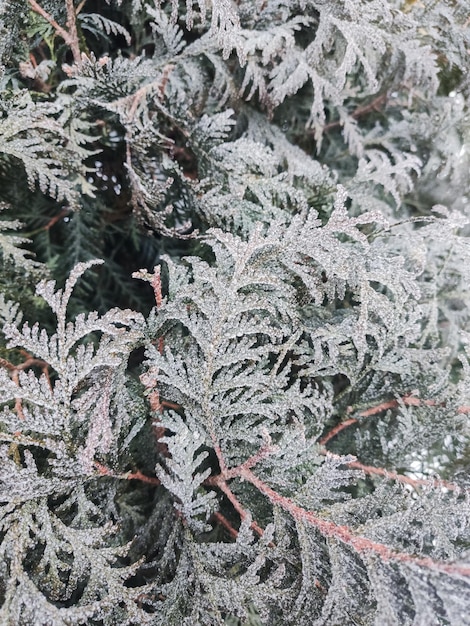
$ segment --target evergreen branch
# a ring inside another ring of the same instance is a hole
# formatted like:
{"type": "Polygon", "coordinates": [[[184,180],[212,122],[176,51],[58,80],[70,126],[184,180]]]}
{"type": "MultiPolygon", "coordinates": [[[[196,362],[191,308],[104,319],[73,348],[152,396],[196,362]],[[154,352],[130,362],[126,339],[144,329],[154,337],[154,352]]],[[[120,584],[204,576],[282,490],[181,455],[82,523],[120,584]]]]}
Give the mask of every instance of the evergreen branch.
{"type": "Polygon", "coordinates": [[[76,22],[76,14],[74,5],[73,0],[65,0],[66,5],[67,17],[67,24],[69,36],[69,43],[75,63],[80,66],[82,61],[81,56],[78,32],[76,22]]]}
{"type": "Polygon", "coordinates": [[[121,480],[138,480],[138,481],[156,486],[161,485],[161,482],[158,478],[145,475],[139,470],[133,472],[129,472],[118,474],[98,461],[94,461],[93,464],[96,468],[99,476],[105,476],[110,477],[121,480]]]}
{"type": "MultiPolygon", "coordinates": [[[[352,119],[358,119],[374,111],[379,111],[382,106],[387,102],[388,97],[388,93],[383,93],[374,98],[371,102],[366,105],[358,106],[351,114],[352,119]]],[[[342,126],[341,120],[336,121],[325,124],[322,130],[327,132],[331,130],[342,126]]],[[[314,134],[315,131],[309,131],[309,134],[314,134]]]]}
{"type": "MultiPolygon", "coordinates": [[[[398,399],[385,401],[359,413],[359,417],[371,417],[390,409],[397,408],[402,404],[406,406],[433,406],[444,407],[445,403],[428,400],[409,395],[403,396],[398,399]]],[[[327,444],[332,439],[341,432],[350,426],[360,423],[360,418],[351,418],[339,423],[319,439],[319,444],[323,446],[327,444]]],[[[466,405],[462,405],[456,408],[458,414],[466,414],[470,413],[470,406],[466,405]]]]}
{"type": "Polygon", "coordinates": [[[217,511],[212,514],[212,518],[225,529],[232,538],[236,540],[239,534],[238,532],[226,518],[221,513],[217,511]]]}
{"type": "MultiPolygon", "coordinates": [[[[16,386],[20,387],[19,372],[34,367],[39,367],[47,382],[50,389],[52,389],[49,372],[49,365],[46,361],[34,357],[24,350],[19,350],[20,354],[25,357],[24,361],[18,364],[14,364],[4,358],[0,358],[0,366],[8,370],[12,379],[16,386]]],[[[22,400],[19,396],[14,399],[15,404],[14,407],[19,419],[24,421],[25,417],[22,404],[22,400]]]]}
{"type": "Polygon", "coordinates": [[[360,555],[375,554],[383,561],[393,561],[426,568],[453,576],[461,576],[470,579],[470,567],[436,560],[428,557],[419,557],[407,553],[396,551],[385,545],[357,535],[349,526],[340,525],[320,517],[314,512],[305,509],[295,504],[291,499],[281,495],[261,480],[249,469],[240,467],[238,477],[250,483],[269,499],[272,504],[280,507],[292,515],[294,519],[305,522],[319,530],[323,536],[334,538],[351,547],[360,555]]]}
{"type": "Polygon", "coordinates": [[[360,420],[357,418],[350,418],[342,422],[341,422],[334,427],[323,436],[320,438],[318,443],[322,446],[324,446],[332,439],[338,434],[350,426],[356,424],[358,424],[360,420]]]}
{"type": "Polygon", "coordinates": [[[68,31],[59,25],[55,19],[35,0],[28,0],[32,10],[45,19],[54,29],[57,35],[59,35],[70,48],[75,62],[80,67],[82,61],[79,44],[79,39],[76,24],[76,20],[75,9],[73,4],[73,0],[65,0],[66,4],[67,18],[67,23],[68,31]]]}
{"type": "MultiPolygon", "coordinates": [[[[226,482],[235,478],[245,480],[253,485],[275,505],[279,506],[292,515],[294,519],[305,522],[315,527],[326,537],[333,537],[350,546],[361,555],[375,552],[384,562],[393,561],[423,567],[450,575],[463,576],[470,579],[470,567],[440,561],[427,557],[420,557],[410,554],[394,550],[384,544],[379,543],[357,535],[349,526],[340,525],[320,517],[315,513],[297,505],[291,499],[281,495],[256,476],[251,469],[260,460],[269,453],[269,446],[265,446],[255,455],[240,465],[205,480],[205,484],[218,487],[227,497],[243,521],[247,517],[247,513],[226,482]]],[[[462,491],[459,487],[446,481],[414,479],[379,468],[367,466],[355,461],[347,463],[348,467],[361,470],[367,473],[383,476],[413,486],[430,486],[449,489],[453,491],[462,491]]],[[[251,526],[261,537],[264,532],[254,521],[251,526]]]]}
{"type": "MultiPolygon", "coordinates": [[[[243,521],[247,519],[248,515],[243,506],[230,488],[227,483],[229,471],[224,478],[223,473],[213,476],[212,476],[205,480],[205,485],[218,487],[231,503],[235,510],[243,521]]],[[[256,521],[252,521],[250,526],[260,537],[264,535],[264,530],[260,527],[256,521]]]]}
{"type": "MultiPolygon", "coordinates": [[[[357,460],[346,462],[347,467],[360,470],[366,474],[379,476],[417,488],[422,486],[448,490],[460,493],[468,491],[457,484],[441,479],[425,479],[413,478],[384,468],[366,465],[357,460]]],[[[445,404],[436,402],[431,400],[422,400],[414,396],[404,396],[399,399],[385,401],[358,414],[362,417],[370,417],[392,408],[396,408],[403,404],[407,406],[445,406],[445,404]]],[[[317,441],[322,448],[322,454],[331,454],[325,447],[328,442],[341,432],[351,426],[360,423],[360,419],[356,418],[350,418],[344,422],[340,422],[317,441]]],[[[470,407],[463,405],[457,408],[457,413],[464,414],[470,412],[470,407]]]]}
{"type": "Polygon", "coordinates": [[[409,485],[415,488],[422,487],[430,487],[438,489],[444,489],[460,493],[468,492],[468,490],[454,483],[440,479],[426,479],[414,478],[392,471],[383,468],[365,465],[358,461],[351,461],[347,463],[347,467],[360,470],[366,474],[380,476],[400,483],[409,485]]]}

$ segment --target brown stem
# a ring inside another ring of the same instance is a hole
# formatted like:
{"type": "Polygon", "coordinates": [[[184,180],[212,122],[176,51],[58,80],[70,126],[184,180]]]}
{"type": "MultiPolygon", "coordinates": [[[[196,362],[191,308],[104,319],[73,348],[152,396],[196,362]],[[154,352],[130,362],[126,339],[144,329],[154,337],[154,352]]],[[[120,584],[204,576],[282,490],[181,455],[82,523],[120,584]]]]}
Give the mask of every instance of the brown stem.
{"type": "MultiPolygon", "coordinates": [[[[23,412],[22,402],[21,398],[17,397],[16,399],[15,397],[15,411],[17,414],[18,418],[22,421],[26,420],[25,419],[24,410],[23,412]]],[[[20,386],[19,379],[19,375],[18,370],[15,369],[12,373],[11,377],[14,382],[18,387],[20,386]]]]}
{"type": "Polygon", "coordinates": [[[21,371],[26,369],[30,367],[37,366],[42,368],[40,369],[44,369],[44,367],[48,367],[47,363],[41,359],[34,358],[30,354],[23,350],[21,352],[22,356],[25,356],[25,361],[17,365],[12,363],[6,359],[0,357],[0,365],[12,372],[15,371],[21,371]]]}
{"type": "Polygon", "coordinates": [[[162,295],[161,272],[161,266],[157,265],[154,269],[154,273],[152,277],[152,282],[151,282],[154,293],[155,300],[157,308],[160,308],[162,303],[162,295]]]}
{"type": "Polygon", "coordinates": [[[66,0],[67,22],[68,31],[58,24],[56,20],[35,0],[28,0],[29,3],[33,11],[45,19],[54,29],[57,35],[59,35],[70,48],[73,55],[74,61],[77,65],[81,65],[81,56],[79,46],[78,31],[77,33],[75,11],[73,3],[73,0],[66,0]]]}
{"type": "MultiPolygon", "coordinates": [[[[382,105],[386,103],[388,95],[385,93],[378,96],[368,104],[357,108],[351,113],[351,118],[357,119],[373,111],[378,111],[382,105]]],[[[327,124],[323,127],[323,131],[328,131],[336,128],[341,127],[342,123],[339,119],[338,121],[331,122],[327,124]]]]}
{"type": "Polygon", "coordinates": [[[78,66],[81,65],[81,55],[80,50],[79,39],[76,22],[76,14],[74,5],[73,0],[65,0],[66,4],[67,18],[67,25],[69,33],[70,40],[69,41],[69,45],[71,49],[74,61],[78,66]]]}
{"type": "MultiPolygon", "coordinates": [[[[155,413],[162,413],[165,407],[177,409],[180,407],[173,403],[161,400],[158,387],[158,377],[159,369],[155,367],[150,369],[139,378],[149,393],[150,410],[155,413]]],[[[161,266],[155,266],[153,275],[146,270],[142,270],[133,274],[133,277],[141,279],[150,282],[153,290],[157,310],[161,307],[163,298],[162,297],[161,266]]],[[[168,457],[168,450],[167,445],[160,441],[165,434],[166,430],[164,426],[154,423],[152,427],[154,435],[157,449],[163,456],[168,457]]],[[[163,355],[164,349],[164,339],[161,335],[157,340],[159,353],[163,355]]],[[[129,142],[126,147],[127,155],[127,159],[131,159],[129,142]]],[[[130,175],[132,176],[132,170],[129,170],[130,175]]]]}
{"type": "MultiPolygon", "coordinates": [[[[151,283],[154,293],[155,300],[157,309],[161,307],[162,301],[162,294],[161,271],[161,266],[157,266],[154,268],[154,272],[151,283]]],[[[164,351],[164,339],[162,335],[158,339],[158,349],[161,355],[164,351]]]]}
{"type": "Polygon", "coordinates": [[[352,418],[340,423],[333,428],[325,435],[319,440],[319,445],[324,446],[333,438],[340,432],[350,426],[359,422],[358,418],[352,418]]]}
{"type": "Polygon", "coordinates": [[[151,477],[144,475],[139,469],[135,472],[125,474],[117,476],[119,477],[128,480],[139,480],[139,481],[154,485],[160,485],[161,483],[159,479],[155,477],[151,477]]]}
{"type": "Polygon", "coordinates": [[[214,512],[211,517],[226,530],[232,538],[237,539],[239,533],[223,515],[219,512],[214,512]]]}
{"type": "Polygon", "coordinates": [[[160,404],[161,404],[161,406],[165,408],[169,408],[174,410],[178,410],[181,409],[181,406],[173,402],[171,402],[166,400],[162,400],[160,404]]]}
{"type": "Polygon", "coordinates": [[[87,0],[81,0],[81,1],[77,7],[76,11],[76,15],[78,15],[82,10],[85,5],[87,0]]]}
{"type": "Polygon", "coordinates": [[[389,409],[398,407],[401,403],[407,406],[444,406],[444,404],[431,400],[422,400],[415,396],[404,396],[399,399],[396,399],[384,402],[358,414],[362,417],[367,417],[372,416],[389,409]]]}
{"type": "Polygon", "coordinates": [[[70,211],[67,209],[62,209],[57,215],[50,219],[48,223],[43,227],[43,230],[47,231],[58,222],[63,218],[68,215],[70,211]]]}
{"type": "MultiPolygon", "coordinates": [[[[386,401],[363,411],[358,414],[361,417],[370,417],[376,415],[389,409],[396,408],[403,404],[407,406],[419,406],[442,407],[446,405],[432,400],[421,399],[415,396],[408,395],[397,399],[386,401]]],[[[349,418],[334,427],[319,440],[319,444],[323,446],[343,430],[352,425],[359,423],[359,418],[349,418]]],[[[458,414],[465,414],[470,413],[470,406],[466,405],[462,405],[456,409],[458,414]]]]}
{"type": "Polygon", "coordinates": [[[211,437],[213,444],[214,449],[219,465],[221,475],[225,477],[227,472],[227,468],[223,454],[220,446],[214,433],[211,431],[211,437]]]}

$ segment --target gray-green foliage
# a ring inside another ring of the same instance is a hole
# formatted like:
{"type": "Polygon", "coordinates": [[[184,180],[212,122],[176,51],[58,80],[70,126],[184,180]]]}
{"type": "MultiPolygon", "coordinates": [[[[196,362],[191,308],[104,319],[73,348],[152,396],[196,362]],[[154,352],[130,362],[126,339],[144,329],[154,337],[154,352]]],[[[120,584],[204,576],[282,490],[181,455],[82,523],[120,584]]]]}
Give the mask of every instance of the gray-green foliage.
{"type": "Polygon", "coordinates": [[[470,47],[468,5],[465,1],[362,0],[122,1],[98,6],[75,4],[79,59],[66,32],[71,27],[70,2],[48,0],[43,4],[1,3],[0,226],[0,624],[179,625],[364,625],[463,626],[470,623],[468,424],[470,405],[468,187],[469,116],[468,53],[470,47]]]}

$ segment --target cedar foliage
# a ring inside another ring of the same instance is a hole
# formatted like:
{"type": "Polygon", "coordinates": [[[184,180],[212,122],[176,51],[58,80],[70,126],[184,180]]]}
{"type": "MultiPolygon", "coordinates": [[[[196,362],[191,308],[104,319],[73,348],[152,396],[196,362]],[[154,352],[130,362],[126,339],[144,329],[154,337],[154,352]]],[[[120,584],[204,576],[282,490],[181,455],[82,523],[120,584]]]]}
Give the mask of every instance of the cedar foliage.
{"type": "Polygon", "coordinates": [[[1,105],[0,132],[0,321],[0,625],[172,625],[421,626],[470,624],[468,421],[470,410],[470,283],[468,183],[470,19],[466,0],[229,0],[147,1],[2,0],[0,6],[1,105]]]}

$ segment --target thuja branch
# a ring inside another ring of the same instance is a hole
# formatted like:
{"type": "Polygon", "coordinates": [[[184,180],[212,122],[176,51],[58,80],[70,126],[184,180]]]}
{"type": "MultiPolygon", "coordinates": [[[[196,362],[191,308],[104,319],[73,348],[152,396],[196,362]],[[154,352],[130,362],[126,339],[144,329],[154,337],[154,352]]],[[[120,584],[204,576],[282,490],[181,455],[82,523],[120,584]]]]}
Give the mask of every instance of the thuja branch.
{"type": "Polygon", "coordinates": [[[429,557],[419,557],[407,553],[395,551],[385,545],[355,534],[350,527],[337,524],[319,517],[315,512],[307,510],[299,506],[289,498],[281,495],[259,479],[250,469],[239,467],[239,477],[250,483],[269,499],[272,505],[279,506],[297,520],[302,521],[316,528],[323,536],[334,538],[351,547],[361,555],[374,553],[383,561],[401,562],[405,564],[414,565],[452,575],[462,576],[470,578],[470,567],[435,560],[429,557]]]}
{"type": "Polygon", "coordinates": [[[67,22],[68,31],[64,28],[35,0],[28,0],[29,3],[33,11],[45,19],[54,29],[57,35],[61,37],[64,41],[71,49],[74,61],[77,65],[81,65],[81,56],[76,21],[76,15],[73,0],[66,0],[67,22]]]}
{"type": "Polygon", "coordinates": [[[346,464],[348,468],[360,470],[368,475],[374,475],[378,476],[417,488],[420,487],[428,487],[444,489],[457,492],[465,492],[467,490],[454,483],[445,480],[435,479],[426,479],[414,478],[380,467],[366,465],[356,460],[357,461],[351,461],[346,464]]]}
{"type": "MultiPolygon", "coordinates": [[[[332,537],[350,546],[360,554],[374,553],[384,561],[400,562],[411,565],[416,565],[451,575],[470,577],[470,567],[437,561],[429,557],[420,557],[407,553],[396,551],[387,546],[356,534],[352,528],[326,520],[313,511],[309,511],[298,505],[292,500],[278,493],[254,474],[252,470],[260,460],[268,455],[274,449],[267,444],[261,448],[259,452],[237,467],[226,469],[219,474],[206,480],[205,484],[217,487],[224,493],[242,519],[246,519],[247,513],[243,506],[233,493],[228,484],[228,480],[239,478],[252,484],[261,493],[269,499],[272,505],[279,506],[291,515],[295,519],[313,526],[325,537],[332,537]]],[[[353,461],[347,465],[356,469],[369,471],[392,479],[396,479],[414,485],[429,485],[430,481],[412,479],[378,468],[372,468],[353,461]]],[[[457,486],[439,481],[432,481],[434,485],[455,489],[457,486]]],[[[250,526],[261,536],[264,532],[255,521],[250,526]]]]}
{"type": "MultiPolygon", "coordinates": [[[[226,479],[221,474],[211,477],[204,482],[207,485],[218,487],[230,502],[242,520],[247,518],[248,514],[228,485],[226,479]]],[[[264,531],[257,523],[256,521],[252,521],[250,526],[260,537],[263,535],[264,531]]]]}
{"type": "MultiPolygon", "coordinates": [[[[350,426],[360,422],[360,417],[369,417],[377,415],[389,409],[397,408],[401,405],[412,406],[445,407],[444,403],[431,400],[421,399],[415,396],[407,395],[400,398],[386,401],[360,412],[358,417],[349,418],[334,427],[319,440],[320,445],[324,446],[338,434],[350,426]]],[[[470,406],[466,405],[462,405],[456,408],[457,414],[466,414],[470,413],[470,406]]]]}
{"type": "MultiPolygon", "coordinates": [[[[272,444],[267,432],[264,437],[266,442],[255,454],[250,457],[242,464],[234,468],[228,468],[220,446],[216,440],[215,434],[212,435],[213,442],[215,442],[214,446],[220,469],[220,474],[213,475],[204,481],[204,485],[216,487],[221,490],[230,502],[242,520],[244,520],[248,517],[248,513],[228,485],[229,480],[238,476],[241,470],[248,470],[256,466],[262,459],[267,457],[277,449],[272,444]]],[[[256,521],[252,521],[250,526],[260,537],[264,535],[264,530],[260,527],[256,521]]]]}
{"type": "MultiPolygon", "coordinates": [[[[386,103],[388,98],[387,93],[383,93],[376,97],[371,102],[366,105],[361,106],[357,108],[350,114],[353,119],[358,119],[374,111],[379,111],[382,106],[386,103]]],[[[339,120],[326,124],[323,128],[323,131],[328,131],[342,126],[342,122],[339,120]]]]}
{"type": "MultiPolygon", "coordinates": [[[[3,367],[8,370],[13,381],[20,388],[19,372],[27,369],[31,367],[40,367],[43,374],[47,381],[49,388],[52,389],[49,373],[48,364],[41,359],[37,359],[24,350],[20,350],[21,355],[26,359],[21,363],[16,365],[4,358],[0,358],[0,367],[3,367]]],[[[25,416],[23,410],[21,398],[17,397],[15,400],[15,410],[20,420],[24,420],[25,416]]]]}
{"type": "Polygon", "coordinates": [[[81,56],[79,43],[79,39],[76,22],[76,14],[74,5],[72,0],[66,0],[67,20],[67,25],[70,39],[69,44],[73,55],[74,61],[77,65],[81,65],[81,56]]]}
{"type": "MultiPolygon", "coordinates": [[[[457,492],[467,491],[457,484],[447,481],[438,479],[414,478],[380,467],[366,465],[356,460],[345,464],[350,468],[360,470],[366,474],[378,476],[417,488],[420,487],[442,488],[457,492]]],[[[389,409],[396,408],[402,404],[409,406],[444,406],[444,404],[431,400],[423,400],[414,396],[404,396],[399,399],[396,399],[383,402],[359,413],[359,417],[369,417],[377,415],[389,409]]],[[[326,448],[326,444],[338,434],[352,425],[360,423],[359,418],[352,417],[338,424],[325,434],[318,442],[322,448],[321,452],[324,454],[329,454],[326,448]]],[[[463,405],[457,408],[457,413],[464,414],[470,412],[470,407],[463,405]]]]}
{"type": "Polygon", "coordinates": [[[122,480],[135,480],[156,486],[162,484],[158,478],[145,475],[139,470],[132,472],[128,472],[120,474],[117,474],[112,470],[99,462],[95,461],[94,464],[95,467],[99,476],[106,476],[122,480]]]}

